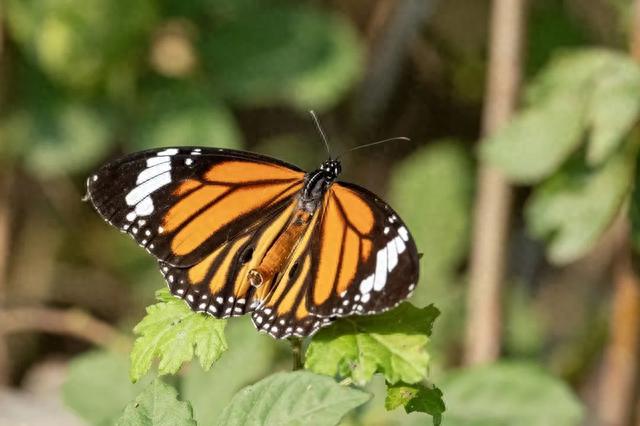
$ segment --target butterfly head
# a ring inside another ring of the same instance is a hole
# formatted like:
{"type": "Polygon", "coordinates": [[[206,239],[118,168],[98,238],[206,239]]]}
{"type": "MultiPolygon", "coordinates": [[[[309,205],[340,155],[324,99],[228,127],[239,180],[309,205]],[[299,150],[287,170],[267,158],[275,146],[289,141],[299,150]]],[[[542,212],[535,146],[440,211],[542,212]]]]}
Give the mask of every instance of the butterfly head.
{"type": "Polygon", "coordinates": [[[328,158],[320,167],[320,171],[324,172],[326,179],[333,182],[341,172],[342,170],[341,166],[341,162],[337,159],[333,160],[328,158]]]}

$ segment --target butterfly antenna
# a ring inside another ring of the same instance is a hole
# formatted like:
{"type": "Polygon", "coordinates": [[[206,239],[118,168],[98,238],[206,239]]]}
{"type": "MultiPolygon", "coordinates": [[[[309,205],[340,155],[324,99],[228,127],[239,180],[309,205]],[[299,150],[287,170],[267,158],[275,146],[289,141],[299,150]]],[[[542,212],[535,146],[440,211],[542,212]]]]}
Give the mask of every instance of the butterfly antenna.
{"type": "Polygon", "coordinates": [[[313,118],[313,119],[320,134],[325,145],[325,146],[330,159],[331,157],[331,152],[329,144],[326,136],[322,128],[318,118],[316,114],[313,110],[310,110],[310,113],[313,118]]]}
{"type": "Polygon", "coordinates": [[[380,144],[385,143],[392,141],[399,140],[407,141],[411,141],[411,139],[407,137],[392,137],[394,138],[390,138],[374,142],[361,145],[355,147],[348,150],[346,151],[349,152],[360,149],[369,147],[380,144]]]}

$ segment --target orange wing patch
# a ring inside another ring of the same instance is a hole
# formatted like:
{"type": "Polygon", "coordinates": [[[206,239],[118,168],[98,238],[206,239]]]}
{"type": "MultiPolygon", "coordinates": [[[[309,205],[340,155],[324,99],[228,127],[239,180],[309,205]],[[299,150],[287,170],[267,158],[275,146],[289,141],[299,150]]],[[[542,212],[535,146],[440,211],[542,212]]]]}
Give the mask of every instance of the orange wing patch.
{"type": "Polygon", "coordinates": [[[248,235],[235,241],[226,255],[215,274],[213,276],[209,285],[211,294],[215,294],[222,290],[226,282],[231,271],[232,260],[240,248],[247,242],[250,236],[248,235]]]}
{"type": "Polygon", "coordinates": [[[177,196],[183,195],[188,192],[194,189],[203,185],[200,181],[193,179],[188,179],[184,181],[174,190],[173,194],[177,196]]]}
{"type": "MultiPolygon", "coordinates": [[[[299,191],[301,184],[295,185],[282,184],[278,185],[273,184],[257,187],[250,186],[237,188],[222,195],[209,207],[191,220],[176,234],[171,243],[171,249],[177,255],[185,255],[194,251],[213,234],[242,215],[271,205],[299,191]]],[[[201,206],[194,208],[192,212],[197,212],[201,206]]],[[[215,189],[220,186],[212,185],[215,189]]]]}
{"type": "MultiPolygon", "coordinates": [[[[163,220],[163,224],[164,232],[170,232],[176,229],[197,213],[200,210],[209,204],[213,203],[222,196],[225,192],[229,190],[227,187],[219,185],[205,185],[186,196],[177,203],[168,211],[163,220]]],[[[180,189],[184,186],[194,188],[194,186],[187,181],[177,189],[180,189]]]]}
{"type": "Polygon", "coordinates": [[[339,294],[347,290],[349,284],[355,275],[357,271],[359,259],[358,252],[359,254],[359,239],[356,233],[350,229],[346,229],[345,243],[343,249],[343,254],[336,291],[339,294]]]}
{"type": "Polygon", "coordinates": [[[205,278],[213,263],[218,257],[223,250],[224,245],[216,250],[200,262],[189,268],[188,272],[188,276],[189,280],[192,284],[197,285],[201,284],[205,278]]]}
{"type": "MultiPolygon", "coordinates": [[[[310,262],[309,257],[306,257],[303,264],[302,269],[299,274],[295,281],[283,299],[279,303],[277,308],[277,312],[280,316],[290,312],[294,309],[296,300],[298,296],[302,289],[302,286],[305,280],[310,269],[310,262]]],[[[274,298],[279,298],[281,295],[274,295],[274,298]]]]}
{"type": "Polygon", "coordinates": [[[348,222],[362,234],[366,235],[371,231],[374,225],[374,216],[370,207],[363,201],[361,197],[351,190],[342,186],[335,185],[330,192],[338,199],[347,217],[348,222]]]}
{"type": "Polygon", "coordinates": [[[334,294],[340,295],[348,289],[357,273],[359,266],[370,258],[373,244],[368,235],[374,227],[374,215],[372,210],[366,202],[355,192],[347,188],[336,185],[328,192],[325,213],[323,218],[318,256],[319,260],[313,294],[313,305],[320,305],[324,303],[334,294]]]}
{"type": "Polygon", "coordinates": [[[305,173],[292,170],[278,165],[252,162],[246,161],[226,161],[212,167],[209,171],[205,173],[204,178],[212,182],[221,182],[233,184],[267,180],[294,180],[301,179],[305,173]]]}
{"type": "Polygon", "coordinates": [[[315,304],[322,304],[330,297],[340,261],[341,250],[343,235],[346,229],[346,225],[337,205],[329,194],[329,201],[323,219],[321,231],[321,245],[319,253],[319,262],[317,270],[317,282],[314,289],[313,300],[315,304]]]}

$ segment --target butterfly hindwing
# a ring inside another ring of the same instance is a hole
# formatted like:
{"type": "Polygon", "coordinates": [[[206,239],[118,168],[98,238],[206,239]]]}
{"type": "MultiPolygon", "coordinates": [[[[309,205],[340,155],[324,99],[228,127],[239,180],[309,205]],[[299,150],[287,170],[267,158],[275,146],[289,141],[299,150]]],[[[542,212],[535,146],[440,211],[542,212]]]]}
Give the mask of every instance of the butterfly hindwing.
{"type": "Polygon", "coordinates": [[[415,244],[402,220],[386,203],[370,192],[358,186],[345,183],[337,183],[326,193],[322,210],[317,212],[317,222],[305,235],[275,290],[267,302],[253,313],[255,326],[280,339],[290,335],[307,336],[336,318],[356,314],[372,314],[387,311],[412,295],[418,279],[419,259],[415,244]],[[298,271],[290,278],[290,271],[295,267],[298,271]]]}
{"type": "Polygon", "coordinates": [[[132,237],[159,260],[174,266],[189,266],[199,262],[231,238],[244,232],[289,202],[302,185],[304,173],[294,166],[256,154],[230,150],[199,148],[168,148],[146,151],[131,155],[106,165],[88,179],[88,194],[96,209],[107,221],[132,237]]]}

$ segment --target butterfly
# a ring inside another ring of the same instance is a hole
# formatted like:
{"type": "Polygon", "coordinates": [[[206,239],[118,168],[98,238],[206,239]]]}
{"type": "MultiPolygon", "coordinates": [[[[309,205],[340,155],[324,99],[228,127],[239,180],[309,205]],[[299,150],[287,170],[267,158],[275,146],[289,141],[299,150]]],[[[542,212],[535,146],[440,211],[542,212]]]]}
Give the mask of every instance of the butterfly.
{"type": "Polygon", "coordinates": [[[87,179],[87,195],[97,212],[109,223],[131,236],[156,259],[172,294],[185,300],[191,309],[221,318],[250,314],[256,328],[276,338],[306,337],[340,317],[357,314],[375,314],[391,309],[411,295],[419,278],[419,258],[414,241],[405,225],[391,207],[374,194],[359,186],[336,180],[341,171],[341,162],[330,157],[317,169],[306,173],[298,167],[263,155],[238,150],[192,147],[177,147],[143,151],[126,156],[103,166],[87,179]]]}

